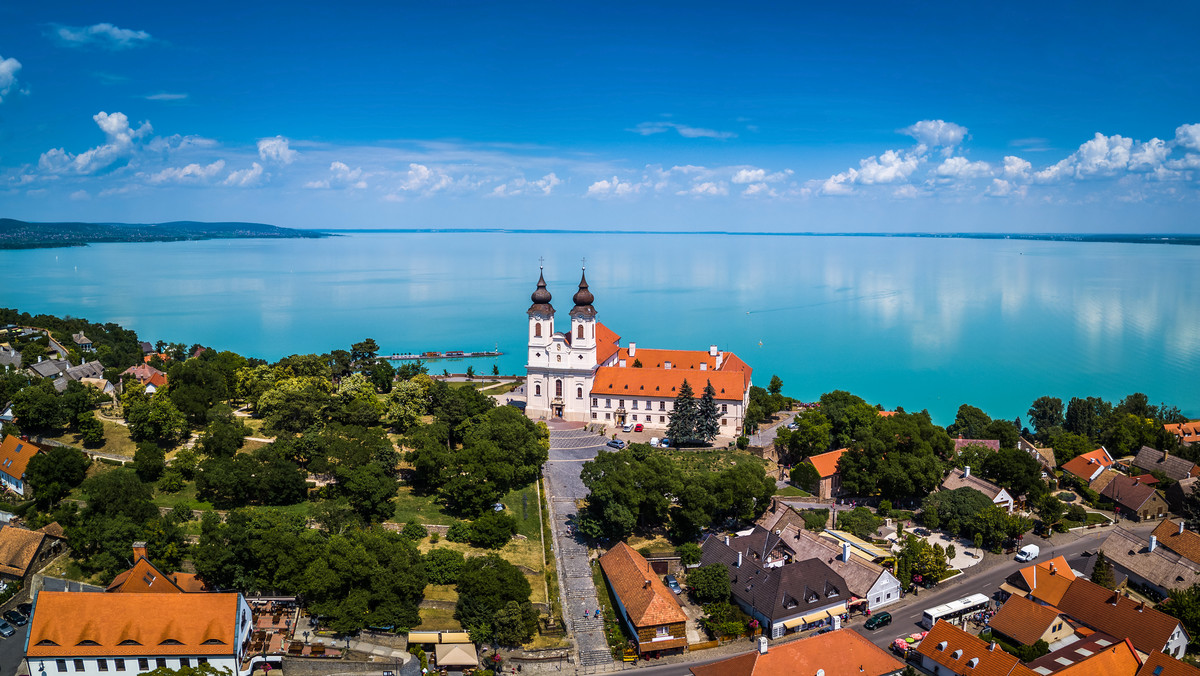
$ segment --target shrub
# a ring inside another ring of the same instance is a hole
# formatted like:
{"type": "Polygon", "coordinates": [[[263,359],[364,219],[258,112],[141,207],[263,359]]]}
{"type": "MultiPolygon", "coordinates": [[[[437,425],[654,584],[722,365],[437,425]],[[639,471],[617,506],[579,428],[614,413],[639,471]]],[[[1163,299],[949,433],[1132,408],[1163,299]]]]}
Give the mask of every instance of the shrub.
{"type": "Polygon", "coordinates": [[[1083,522],[1087,520],[1087,513],[1084,507],[1077,504],[1069,506],[1067,513],[1067,518],[1072,521],[1083,522]]]}
{"type": "Polygon", "coordinates": [[[425,568],[431,584],[455,584],[463,566],[465,559],[462,553],[452,549],[433,549],[425,555],[425,568]]]}
{"type": "Polygon", "coordinates": [[[180,472],[173,468],[169,468],[163,475],[158,484],[158,488],[164,492],[171,493],[176,493],[183,489],[185,482],[183,477],[180,472]]]}
{"type": "Polygon", "coordinates": [[[436,544],[440,539],[439,533],[435,531],[436,532],[431,532],[429,536],[431,544],[436,544]]]}
{"type": "Polygon", "coordinates": [[[678,549],[676,553],[680,558],[682,564],[687,565],[692,565],[700,562],[702,552],[699,545],[693,542],[683,543],[678,549]]]}
{"type": "Polygon", "coordinates": [[[877,511],[877,515],[881,517],[888,517],[892,510],[893,506],[890,500],[884,500],[880,502],[877,511]]]}
{"type": "Polygon", "coordinates": [[[507,514],[495,511],[486,513],[471,524],[471,534],[469,540],[473,546],[495,549],[501,548],[510,541],[517,531],[517,523],[515,519],[507,514]]]}
{"type": "Polygon", "coordinates": [[[165,452],[152,442],[142,442],[137,445],[134,457],[134,468],[138,478],[147,483],[155,481],[163,474],[165,467],[165,452]]]}
{"type": "Polygon", "coordinates": [[[446,539],[451,542],[468,542],[472,536],[472,529],[470,524],[460,521],[452,524],[448,529],[446,539]]]}
{"type": "Polygon", "coordinates": [[[805,524],[805,528],[810,531],[819,532],[823,531],[828,522],[829,514],[829,509],[808,509],[799,512],[805,524]]]}
{"type": "Polygon", "coordinates": [[[739,436],[737,440],[737,448],[740,450],[744,450],[748,447],[749,443],[749,438],[746,436],[739,436]]]}
{"type": "Polygon", "coordinates": [[[424,526],[415,522],[409,522],[404,527],[401,532],[402,537],[414,542],[423,539],[428,536],[428,531],[424,526]]]}

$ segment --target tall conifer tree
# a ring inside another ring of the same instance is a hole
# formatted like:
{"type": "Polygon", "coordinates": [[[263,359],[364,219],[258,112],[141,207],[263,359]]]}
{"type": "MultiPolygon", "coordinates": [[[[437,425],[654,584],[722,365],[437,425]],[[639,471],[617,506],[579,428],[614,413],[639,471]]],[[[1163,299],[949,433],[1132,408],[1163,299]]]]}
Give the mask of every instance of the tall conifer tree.
{"type": "Polygon", "coordinates": [[[705,441],[713,441],[720,432],[719,419],[720,412],[715,400],[715,391],[710,380],[708,380],[699,403],[696,418],[696,436],[705,441]]]}
{"type": "Polygon", "coordinates": [[[695,438],[697,430],[697,413],[693,390],[685,378],[674,402],[674,407],[671,413],[667,431],[667,435],[677,449],[682,442],[695,438]]]}

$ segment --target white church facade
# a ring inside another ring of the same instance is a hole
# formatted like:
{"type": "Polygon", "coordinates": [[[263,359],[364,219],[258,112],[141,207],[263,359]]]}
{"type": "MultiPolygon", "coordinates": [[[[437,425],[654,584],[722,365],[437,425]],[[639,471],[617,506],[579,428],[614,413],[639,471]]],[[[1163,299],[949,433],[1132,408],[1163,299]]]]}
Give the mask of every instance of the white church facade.
{"type": "Polygon", "coordinates": [[[544,278],[541,274],[528,311],[527,414],[531,419],[557,419],[609,425],[642,424],[646,430],[665,431],[677,393],[686,379],[698,399],[711,381],[720,415],[720,435],[733,437],[741,433],[751,385],[751,368],[733,353],[722,352],[714,344],[706,350],[639,349],[634,341],[621,348],[619,335],[597,320],[585,273],[575,294],[568,325],[556,332],[554,308],[544,278]]]}

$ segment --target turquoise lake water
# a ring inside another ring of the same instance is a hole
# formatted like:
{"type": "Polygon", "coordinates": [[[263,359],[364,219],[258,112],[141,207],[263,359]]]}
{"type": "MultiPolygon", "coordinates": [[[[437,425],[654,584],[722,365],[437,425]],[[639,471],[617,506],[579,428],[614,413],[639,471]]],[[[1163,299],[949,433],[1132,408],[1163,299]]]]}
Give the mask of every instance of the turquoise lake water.
{"type": "Polygon", "coordinates": [[[600,321],[639,346],[705,349],[713,342],[740,355],[754,368],[754,383],[765,386],[773,372],[785,380],[785,393],[808,400],[832,389],[847,389],[888,408],[929,409],[937,422],[948,425],[960,403],[973,403],[996,417],[1023,416],[1036,396],[1101,396],[1114,400],[1136,390],[1200,416],[1200,247],[1156,245],[949,239],[617,234],[380,233],[311,240],[250,240],[100,245],[78,248],[0,252],[0,306],[114,322],[135,329],[145,339],[199,343],[270,359],[293,353],[324,352],[373,336],[387,353],[434,350],[489,350],[498,345],[504,357],[463,362],[430,362],[431,369],[490,371],[494,362],[504,374],[523,371],[527,308],[543,255],[553,303],[565,321],[584,256],[600,321]]]}

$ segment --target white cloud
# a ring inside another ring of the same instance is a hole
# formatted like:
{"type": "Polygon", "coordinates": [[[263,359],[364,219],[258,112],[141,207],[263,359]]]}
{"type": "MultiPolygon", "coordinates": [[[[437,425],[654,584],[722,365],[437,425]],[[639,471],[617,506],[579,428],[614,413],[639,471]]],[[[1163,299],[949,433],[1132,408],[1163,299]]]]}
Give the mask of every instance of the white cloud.
{"type": "Polygon", "coordinates": [[[1155,171],[1162,167],[1171,151],[1165,141],[1153,137],[1150,141],[1137,144],[1130,155],[1128,167],[1131,171],[1155,171]]]}
{"type": "Polygon", "coordinates": [[[65,173],[90,174],[107,168],[121,160],[127,159],[132,153],[136,142],[150,135],[154,131],[148,120],[135,129],[131,127],[125,114],[118,112],[111,114],[102,111],[92,118],[106,135],[106,143],[76,155],[69,153],[62,148],[53,149],[42,154],[39,160],[39,168],[49,173],[65,173]]]}
{"type": "Polygon", "coordinates": [[[234,187],[249,187],[258,184],[263,175],[263,167],[257,162],[253,162],[251,167],[247,169],[233,171],[222,181],[222,185],[234,187]]]}
{"type": "Polygon", "coordinates": [[[996,197],[1025,197],[1027,190],[1027,185],[1016,185],[1012,182],[1004,179],[997,178],[993,178],[990,187],[985,191],[985,195],[996,197]]]}
{"type": "Polygon", "coordinates": [[[739,184],[768,183],[774,183],[786,180],[794,173],[790,169],[778,172],[770,172],[766,169],[754,167],[743,167],[738,169],[730,179],[732,183],[739,184]]]}
{"type": "Polygon", "coordinates": [[[495,187],[490,194],[499,197],[534,193],[538,193],[549,196],[554,188],[564,182],[557,177],[556,173],[552,172],[533,182],[521,177],[495,187]]]}
{"type": "Polygon", "coordinates": [[[404,176],[399,189],[408,192],[419,192],[426,195],[447,189],[453,184],[453,179],[446,173],[439,169],[431,169],[424,165],[416,163],[410,163],[408,172],[404,176]]]}
{"type": "Polygon", "coordinates": [[[906,184],[896,188],[893,192],[893,197],[905,199],[910,199],[915,198],[920,194],[916,187],[910,184],[906,184]]]}
{"type": "Polygon", "coordinates": [[[185,93],[169,93],[161,92],[144,96],[143,99],[154,101],[178,101],[187,99],[189,95],[185,93]]]}
{"type": "Polygon", "coordinates": [[[218,160],[203,166],[197,163],[192,163],[182,167],[168,167],[149,176],[146,180],[152,184],[179,183],[193,183],[204,182],[214,177],[224,169],[226,163],[222,160],[218,160]]]}
{"type": "Polygon", "coordinates": [[[923,120],[899,131],[913,137],[921,144],[932,147],[952,148],[962,143],[968,132],[967,128],[948,121],[940,120],[923,120]]]}
{"type": "Polygon", "coordinates": [[[105,48],[118,50],[136,47],[147,43],[152,39],[150,34],[144,31],[138,30],[123,29],[109,23],[99,23],[91,26],[82,27],[60,26],[56,27],[52,34],[60,44],[67,46],[86,46],[93,45],[105,48]]]}
{"type": "Polygon", "coordinates": [[[215,140],[193,135],[186,135],[174,134],[169,136],[159,136],[152,139],[145,145],[146,149],[152,152],[166,154],[200,148],[213,148],[219,144],[215,140]]]}
{"type": "Polygon", "coordinates": [[[961,179],[974,178],[991,174],[991,166],[985,161],[972,162],[961,156],[947,157],[937,168],[936,172],[939,177],[961,179]]]}
{"type": "Polygon", "coordinates": [[[294,161],[299,154],[298,152],[289,148],[289,140],[281,136],[275,136],[277,137],[260,139],[257,143],[258,152],[260,159],[286,165],[294,161]]]}
{"type": "Polygon", "coordinates": [[[1200,124],[1186,124],[1176,128],[1176,135],[1174,143],[1179,146],[1192,150],[1200,151],[1200,124]]]}
{"type": "Polygon", "coordinates": [[[1073,178],[1087,178],[1097,176],[1111,176],[1128,168],[1133,140],[1119,135],[1106,136],[1098,131],[1092,139],[1082,144],[1077,151],[1055,164],[1034,174],[1039,181],[1050,182],[1073,178]]]}
{"type": "Polygon", "coordinates": [[[84,201],[90,199],[90,194],[85,190],[81,189],[73,192],[69,195],[69,199],[73,201],[84,201]]]}
{"type": "Polygon", "coordinates": [[[639,192],[642,186],[626,181],[621,181],[618,177],[614,176],[611,180],[601,180],[594,183],[587,190],[586,196],[593,197],[624,196],[630,195],[639,192]]]}
{"type": "Polygon", "coordinates": [[[767,183],[751,183],[745,188],[741,194],[744,196],[753,196],[762,195],[775,196],[775,191],[771,190],[767,183]]]}
{"type": "Polygon", "coordinates": [[[677,195],[706,196],[722,196],[728,193],[728,186],[723,182],[704,181],[693,184],[690,188],[683,190],[677,191],[677,195]]]}
{"type": "Polygon", "coordinates": [[[645,122],[638,124],[635,128],[627,130],[645,136],[652,135],[674,130],[681,136],[687,138],[710,138],[723,140],[736,137],[737,133],[720,131],[704,128],[692,127],[687,125],[671,122],[659,121],[661,122],[645,122]]]}
{"type": "Polygon", "coordinates": [[[364,189],[368,187],[367,181],[363,180],[364,173],[361,168],[352,169],[345,163],[338,161],[332,161],[329,170],[331,174],[330,178],[306,182],[303,187],[313,189],[328,189],[332,187],[343,187],[355,189],[364,189]]]}
{"type": "Polygon", "coordinates": [[[22,66],[20,62],[14,58],[4,58],[0,55],[0,103],[2,103],[5,97],[12,91],[16,89],[18,81],[16,75],[22,66]]]}
{"type": "Polygon", "coordinates": [[[1005,177],[1009,179],[1027,179],[1032,168],[1031,163],[1017,156],[1005,156],[1003,159],[1003,172],[1005,177]]]}

